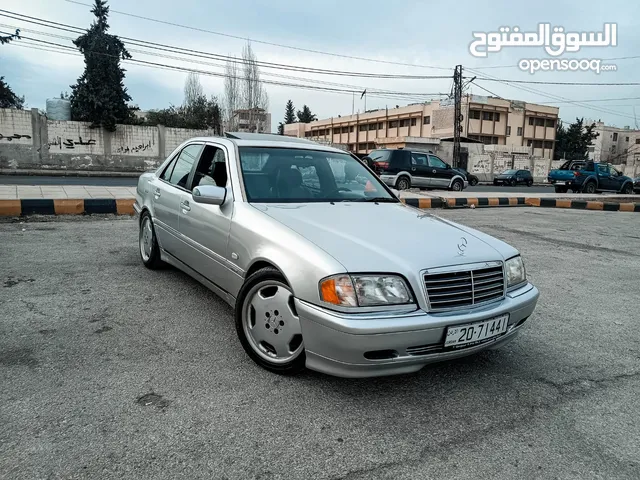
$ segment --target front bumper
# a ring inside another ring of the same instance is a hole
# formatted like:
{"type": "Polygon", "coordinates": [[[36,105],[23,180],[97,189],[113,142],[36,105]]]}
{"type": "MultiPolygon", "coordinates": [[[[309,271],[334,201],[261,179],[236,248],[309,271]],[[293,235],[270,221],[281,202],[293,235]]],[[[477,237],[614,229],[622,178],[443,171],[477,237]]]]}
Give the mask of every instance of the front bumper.
{"type": "Polygon", "coordinates": [[[296,307],[300,319],[306,354],[306,365],[310,369],[341,377],[371,377],[415,372],[427,364],[462,357],[484,350],[501,346],[512,340],[522,327],[523,322],[533,313],[539,296],[538,288],[528,285],[507,294],[504,300],[482,308],[446,314],[430,314],[421,310],[392,314],[342,314],[296,299],[296,307]],[[445,333],[448,326],[472,323],[492,318],[509,313],[508,329],[506,333],[480,344],[453,350],[444,348],[445,333]],[[371,359],[371,352],[395,352],[392,358],[371,359]]]}

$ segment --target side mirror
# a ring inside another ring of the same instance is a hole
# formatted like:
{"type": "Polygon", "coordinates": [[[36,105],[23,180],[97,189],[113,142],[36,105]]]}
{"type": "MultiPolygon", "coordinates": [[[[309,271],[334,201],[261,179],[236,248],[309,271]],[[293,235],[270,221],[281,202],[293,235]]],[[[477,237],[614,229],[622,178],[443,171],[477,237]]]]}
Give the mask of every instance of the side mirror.
{"type": "Polygon", "coordinates": [[[192,199],[197,203],[213,205],[220,205],[224,203],[227,191],[226,188],[210,185],[204,185],[193,188],[192,199]]]}
{"type": "Polygon", "coordinates": [[[446,164],[446,169],[451,169],[452,168],[450,164],[446,164]]]}

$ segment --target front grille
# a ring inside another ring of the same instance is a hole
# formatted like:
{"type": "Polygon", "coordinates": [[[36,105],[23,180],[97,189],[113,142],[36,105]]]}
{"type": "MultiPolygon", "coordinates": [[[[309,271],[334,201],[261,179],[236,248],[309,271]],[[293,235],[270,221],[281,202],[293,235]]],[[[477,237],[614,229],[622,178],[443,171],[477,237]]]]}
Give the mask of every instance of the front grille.
{"type": "Polygon", "coordinates": [[[503,298],[504,294],[504,280],[503,267],[501,265],[475,269],[443,273],[424,274],[424,280],[431,312],[449,310],[472,306],[503,298]]]}

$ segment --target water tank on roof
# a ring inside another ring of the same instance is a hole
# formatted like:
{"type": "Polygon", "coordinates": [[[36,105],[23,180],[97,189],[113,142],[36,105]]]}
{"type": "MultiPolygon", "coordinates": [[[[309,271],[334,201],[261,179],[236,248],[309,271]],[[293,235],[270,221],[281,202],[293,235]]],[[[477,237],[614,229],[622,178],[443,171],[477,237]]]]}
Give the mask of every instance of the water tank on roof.
{"type": "Polygon", "coordinates": [[[57,98],[52,99],[46,99],[46,112],[48,119],[55,120],[62,120],[67,121],[71,120],[70,101],[67,99],[57,98]]]}

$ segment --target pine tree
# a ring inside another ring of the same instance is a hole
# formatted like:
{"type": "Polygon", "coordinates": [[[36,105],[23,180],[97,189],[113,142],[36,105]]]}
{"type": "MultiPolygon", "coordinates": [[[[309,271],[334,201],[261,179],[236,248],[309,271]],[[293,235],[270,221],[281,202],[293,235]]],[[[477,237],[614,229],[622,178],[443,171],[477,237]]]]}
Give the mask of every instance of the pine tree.
{"type": "Polygon", "coordinates": [[[72,116],[74,120],[91,122],[91,128],[102,127],[110,131],[114,131],[117,123],[127,122],[131,114],[126,102],[131,101],[123,82],[125,70],[120,67],[120,60],[132,58],[124,45],[118,37],[107,33],[109,26],[107,22],[109,8],[106,4],[106,0],[96,0],[91,12],[95,15],[96,19],[86,33],[73,41],[85,58],[85,71],[72,88],[70,99],[72,116]]]}
{"type": "Polygon", "coordinates": [[[317,120],[317,119],[316,115],[311,112],[310,108],[306,105],[304,105],[302,111],[298,110],[297,113],[298,121],[302,123],[308,123],[317,120]]]}
{"type": "Polygon", "coordinates": [[[288,100],[286,104],[285,111],[284,124],[291,124],[296,122],[296,114],[294,105],[292,101],[293,100],[288,100]]]}
{"type": "Polygon", "coordinates": [[[22,109],[24,106],[25,98],[17,96],[13,91],[9,85],[4,82],[4,77],[0,77],[0,108],[7,108],[22,109]]]}

